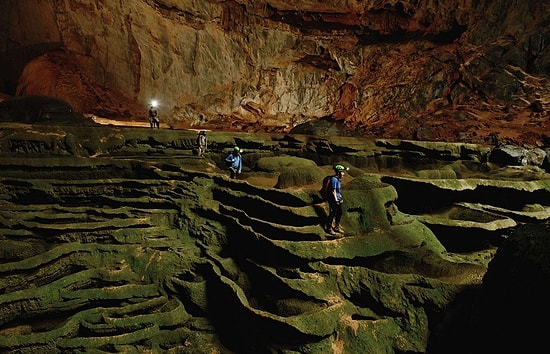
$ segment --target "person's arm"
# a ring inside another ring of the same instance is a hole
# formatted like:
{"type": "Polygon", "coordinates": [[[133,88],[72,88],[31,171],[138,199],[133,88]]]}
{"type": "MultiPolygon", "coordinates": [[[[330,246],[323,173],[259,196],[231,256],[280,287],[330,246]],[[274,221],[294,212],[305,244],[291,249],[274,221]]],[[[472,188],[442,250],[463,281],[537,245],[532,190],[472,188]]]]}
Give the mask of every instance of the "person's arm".
{"type": "Polygon", "coordinates": [[[225,157],[225,161],[228,163],[232,163],[233,162],[232,157],[233,156],[230,152],[230,154],[228,154],[226,158],[225,157]]]}
{"type": "Polygon", "coordinates": [[[337,177],[332,177],[331,180],[331,192],[333,200],[334,201],[337,203],[339,202],[337,191],[337,186],[338,182],[337,177]]]}
{"type": "Polygon", "coordinates": [[[338,201],[336,189],[332,189],[332,197],[335,202],[339,202],[338,201]]]}
{"type": "Polygon", "coordinates": [[[238,168],[238,173],[240,174],[242,170],[242,155],[239,155],[238,168]]]}

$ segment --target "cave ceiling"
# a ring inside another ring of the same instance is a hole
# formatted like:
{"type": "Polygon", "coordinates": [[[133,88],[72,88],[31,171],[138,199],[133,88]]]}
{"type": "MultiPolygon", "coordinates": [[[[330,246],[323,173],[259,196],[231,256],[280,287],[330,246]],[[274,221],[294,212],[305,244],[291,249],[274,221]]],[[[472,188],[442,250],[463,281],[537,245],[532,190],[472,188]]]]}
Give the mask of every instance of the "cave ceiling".
{"type": "Polygon", "coordinates": [[[13,353],[104,352],[260,353],[445,353],[488,352],[496,348],[526,350],[545,342],[538,323],[546,314],[548,256],[550,100],[549,1],[437,1],[137,0],[133,1],[77,0],[3,0],[0,13],[0,352],[13,353]],[[343,235],[327,235],[321,225],[328,211],[318,196],[319,183],[336,162],[351,167],[343,181],[345,212],[342,219],[343,235]],[[235,144],[242,147],[246,165],[238,179],[229,179],[223,159],[235,144]],[[148,129],[147,109],[151,100],[159,100],[160,129],[148,129]],[[207,129],[210,144],[203,158],[196,155],[195,140],[198,129],[207,129]],[[513,333],[508,323],[521,317],[523,329],[513,333]]]}
{"type": "Polygon", "coordinates": [[[329,121],[341,127],[342,135],[385,138],[486,143],[497,135],[501,141],[541,146],[547,143],[549,129],[548,119],[550,58],[549,48],[548,1],[506,2],[448,1],[428,2],[406,1],[180,1],[166,0],[125,2],[8,0],[0,16],[4,25],[0,30],[0,90],[4,96],[23,95],[46,95],[64,99],[79,111],[91,116],[124,124],[145,120],[146,107],[151,99],[159,100],[162,120],[173,128],[205,127],[210,129],[257,132],[289,132],[305,123],[329,121]]]}

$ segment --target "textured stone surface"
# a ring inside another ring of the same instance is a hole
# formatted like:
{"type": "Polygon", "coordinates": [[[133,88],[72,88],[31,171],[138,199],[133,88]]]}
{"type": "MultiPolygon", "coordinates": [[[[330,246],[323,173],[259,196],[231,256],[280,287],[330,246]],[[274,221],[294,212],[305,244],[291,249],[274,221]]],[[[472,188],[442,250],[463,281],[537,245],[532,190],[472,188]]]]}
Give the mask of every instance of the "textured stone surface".
{"type": "Polygon", "coordinates": [[[145,120],[145,107],[152,98],[160,99],[162,122],[174,126],[204,126],[217,129],[286,132],[302,123],[325,119],[338,124],[340,134],[436,141],[489,142],[499,140],[516,143],[546,144],[550,129],[548,121],[550,53],[547,44],[549,30],[545,15],[549,12],[547,1],[394,1],[179,1],[167,0],[123,2],[87,1],[5,0],[0,17],[0,73],[0,90],[12,94],[52,94],[64,99],[83,112],[119,120],[145,120]]]}
{"type": "MultiPolygon", "coordinates": [[[[405,178],[421,167],[423,171],[450,165],[463,174],[479,174],[492,166],[482,161],[488,150],[485,146],[425,143],[284,135],[209,133],[210,143],[205,159],[193,154],[194,131],[135,128],[59,126],[34,126],[2,122],[0,140],[0,351],[17,353],[95,351],[127,352],[168,351],[205,353],[312,352],[358,353],[366,352],[466,352],[478,338],[471,326],[472,305],[496,246],[463,237],[461,254],[449,251],[439,235],[420,222],[413,211],[404,214],[399,205],[414,205],[405,191],[429,187],[443,198],[417,199],[418,210],[430,206],[435,210],[460,200],[477,201],[486,199],[487,185],[506,195],[513,188],[515,204],[538,199],[541,211],[550,191],[542,174],[538,181],[522,181],[524,176],[515,176],[518,185],[523,183],[530,188],[516,188],[485,173],[486,181],[455,178],[453,183],[405,178]],[[337,160],[352,166],[344,181],[346,237],[329,239],[319,224],[326,212],[317,193],[319,183],[303,184],[309,173],[288,188],[274,188],[280,174],[290,167],[288,161],[299,162],[302,169],[326,171],[337,160]],[[245,167],[241,180],[229,180],[222,164],[224,156],[235,142],[244,149],[245,167]],[[276,159],[268,165],[281,168],[266,172],[264,159],[276,159]],[[416,183],[410,188],[396,182],[416,183]],[[72,152],[86,151],[85,157],[72,152]]],[[[504,198],[492,200],[493,212],[506,212],[510,206],[504,198]]]]}

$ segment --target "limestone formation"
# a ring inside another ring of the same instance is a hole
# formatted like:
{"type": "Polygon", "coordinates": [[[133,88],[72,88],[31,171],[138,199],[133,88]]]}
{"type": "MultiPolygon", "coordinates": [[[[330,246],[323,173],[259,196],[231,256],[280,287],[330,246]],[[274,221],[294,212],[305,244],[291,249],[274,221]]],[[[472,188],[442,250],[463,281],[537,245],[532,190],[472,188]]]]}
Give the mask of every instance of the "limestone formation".
{"type": "Polygon", "coordinates": [[[519,144],[548,145],[549,66],[550,58],[547,42],[549,5],[547,1],[340,1],[275,1],[271,0],[201,1],[181,1],[165,0],[128,2],[5,0],[0,15],[0,91],[12,95],[42,94],[64,99],[81,112],[120,121],[146,121],[146,107],[151,99],[158,99],[166,123],[174,127],[203,127],[236,131],[287,132],[321,122],[325,134],[416,140],[488,143],[494,140],[519,144]]]}
{"type": "MultiPolygon", "coordinates": [[[[481,222],[488,211],[506,221],[540,213],[529,221],[534,225],[548,221],[548,175],[540,175],[538,180],[497,180],[490,178],[486,146],[385,141],[292,135],[209,132],[209,149],[204,158],[193,155],[195,131],[97,126],[87,127],[2,123],[0,139],[0,351],[10,353],[63,352],[100,352],[289,353],[438,352],[463,351],[480,339],[470,330],[471,305],[482,284],[488,263],[502,241],[464,232],[464,225],[455,226],[463,233],[460,252],[451,250],[456,243],[431,230],[433,223],[422,222],[428,209],[436,212],[461,202],[471,218],[481,222]],[[320,225],[327,210],[317,194],[320,180],[310,184],[309,177],[341,160],[352,167],[344,180],[345,214],[342,223],[347,235],[338,239],[326,235],[320,225]],[[245,168],[240,180],[229,179],[223,165],[223,156],[236,143],[244,149],[245,168]],[[452,179],[423,179],[413,175],[415,170],[449,169],[456,171],[452,179]],[[294,176],[277,188],[278,178],[291,168],[294,176]],[[505,203],[505,195],[513,196],[514,203],[505,203]],[[488,201],[488,196],[500,193],[502,197],[488,201]]],[[[511,222],[499,230],[504,234],[516,229],[511,222]]]]}

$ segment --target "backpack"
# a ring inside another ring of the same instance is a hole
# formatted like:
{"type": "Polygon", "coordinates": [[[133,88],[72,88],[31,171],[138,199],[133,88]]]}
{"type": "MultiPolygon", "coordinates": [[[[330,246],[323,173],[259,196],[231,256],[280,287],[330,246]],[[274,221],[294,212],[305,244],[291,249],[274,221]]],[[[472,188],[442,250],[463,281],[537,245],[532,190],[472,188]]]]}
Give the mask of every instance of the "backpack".
{"type": "Polygon", "coordinates": [[[331,191],[330,189],[331,183],[332,175],[328,175],[323,178],[321,189],[319,191],[320,195],[323,200],[327,200],[331,191]]]}

